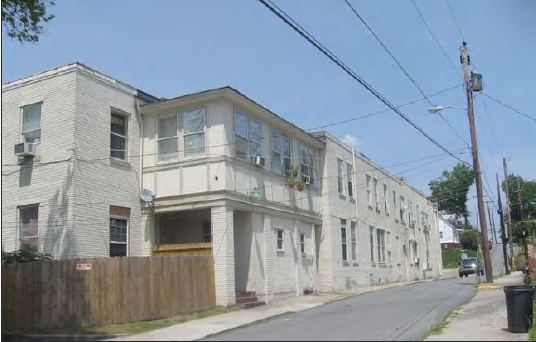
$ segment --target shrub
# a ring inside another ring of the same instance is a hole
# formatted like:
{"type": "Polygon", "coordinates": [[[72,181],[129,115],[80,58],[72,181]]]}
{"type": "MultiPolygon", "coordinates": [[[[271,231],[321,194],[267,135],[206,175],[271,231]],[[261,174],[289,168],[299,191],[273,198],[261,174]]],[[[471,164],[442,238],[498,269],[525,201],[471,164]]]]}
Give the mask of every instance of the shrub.
{"type": "MultiPolygon", "coordinates": [[[[459,264],[460,264],[462,259],[461,257],[462,253],[461,254],[461,249],[449,249],[445,250],[442,250],[442,260],[443,268],[448,269],[452,269],[457,268],[459,264]]],[[[466,253],[468,257],[476,257],[476,251],[470,250],[466,250],[465,253],[466,253]]]]}
{"type": "Polygon", "coordinates": [[[48,260],[53,260],[53,257],[49,254],[38,253],[22,249],[17,251],[12,252],[8,252],[2,251],[1,258],[3,264],[17,264],[21,263],[34,262],[48,260]]]}

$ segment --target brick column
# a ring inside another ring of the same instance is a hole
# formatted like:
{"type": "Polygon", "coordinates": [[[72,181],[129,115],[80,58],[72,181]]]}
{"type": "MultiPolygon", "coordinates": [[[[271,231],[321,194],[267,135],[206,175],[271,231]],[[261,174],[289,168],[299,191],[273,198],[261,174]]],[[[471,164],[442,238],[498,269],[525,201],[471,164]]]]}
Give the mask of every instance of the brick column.
{"type": "Polygon", "coordinates": [[[216,302],[217,306],[229,306],[234,305],[236,301],[235,276],[235,261],[234,238],[234,230],[233,209],[225,206],[211,207],[212,240],[214,267],[215,282],[216,302]]]}
{"type": "Polygon", "coordinates": [[[274,237],[274,232],[272,228],[272,222],[270,214],[264,214],[264,225],[263,229],[264,241],[264,267],[265,275],[264,273],[265,285],[264,283],[265,301],[267,303],[273,301],[274,297],[273,269],[274,257],[275,252],[274,237]]]}

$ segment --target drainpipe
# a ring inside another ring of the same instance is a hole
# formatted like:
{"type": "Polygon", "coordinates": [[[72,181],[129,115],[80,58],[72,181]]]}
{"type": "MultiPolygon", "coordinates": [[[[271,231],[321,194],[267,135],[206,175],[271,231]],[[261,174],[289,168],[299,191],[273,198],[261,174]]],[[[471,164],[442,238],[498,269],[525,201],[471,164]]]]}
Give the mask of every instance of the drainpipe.
{"type": "Polygon", "coordinates": [[[351,190],[353,190],[353,194],[356,199],[354,202],[355,202],[355,211],[356,221],[356,225],[357,227],[358,213],[358,203],[356,191],[357,189],[357,174],[356,169],[357,171],[355,159],[354,145],[353,142],[351,146],[352,150],[352,154],[353,172],[353,176],[352,174],[354,189],[351,190]]]}
{"type": "Polygon", "coordinates": [[[136,105],[137,113],[139,118],[140,132],[140,156],[139,169],[139,173],[140,191],[143,190],[143,159],[144,143],[143,134],[144,130],[143,121],[141,114],[140,106],[140,102],[139,98],[136,98],[136,105]]]}

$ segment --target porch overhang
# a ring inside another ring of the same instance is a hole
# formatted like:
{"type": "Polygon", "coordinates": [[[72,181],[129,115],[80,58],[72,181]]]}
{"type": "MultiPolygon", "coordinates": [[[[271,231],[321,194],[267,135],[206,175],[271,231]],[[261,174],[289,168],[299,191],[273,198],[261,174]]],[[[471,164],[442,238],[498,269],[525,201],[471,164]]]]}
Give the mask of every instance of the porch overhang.
{"type": "Polygon", "coordinates": [[[298,209],[283,205],[279,203],[258,199],[253,200],[248,196],[228,190],[204,192],[193,195],[174,196],[157,198],[154,203],[154,214],[161,214],[177,211],[203,209],[218,206],[228,206],[237,210],[252,211],[273,214],[290,218],[299,218],[305,221],[317,224],[322,224],[320,213],[298,209]]]}

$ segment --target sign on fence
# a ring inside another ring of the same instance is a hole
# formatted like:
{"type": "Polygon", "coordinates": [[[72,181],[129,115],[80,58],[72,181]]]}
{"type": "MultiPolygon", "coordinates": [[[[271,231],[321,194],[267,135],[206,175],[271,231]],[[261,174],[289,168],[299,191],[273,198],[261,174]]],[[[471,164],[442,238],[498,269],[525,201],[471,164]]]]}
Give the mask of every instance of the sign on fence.
{"type": "Polygon", "coordinates": [[[91,263],[87,263],[81,264],[80,263],[76,265],[76,269],[79,271],[90,271],[92,269],[92,265],[91,263]]]}

